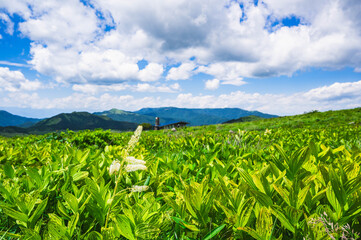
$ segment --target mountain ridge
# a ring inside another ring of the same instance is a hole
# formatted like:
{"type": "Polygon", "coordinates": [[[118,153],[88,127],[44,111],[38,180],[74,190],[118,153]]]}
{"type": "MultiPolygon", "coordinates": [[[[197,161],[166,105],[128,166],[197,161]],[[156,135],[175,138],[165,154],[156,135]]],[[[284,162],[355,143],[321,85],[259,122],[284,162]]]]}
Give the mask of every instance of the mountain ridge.
{"type": "Polygon", "coordinates": [[[17,115],[12,114],[4,110],[0,110],[0,127],[15,126],[27,125],[29,126],[37,122],[41,121],[41,119],[33,118],[29,118],[17,115]]]}
{"type": "Polygon", "coordinates": [[[265,118],[279,117],[276,115],[267,114],[256,111],[249,111],[238,108],[188,108],[166,107],[161,108],[143,108],[134,112],[139,114],[146,115],[163,118],[164,117],[173,118],[176,120],[189,122],[191,126],[204,125],[217,124],[242,117],[253,115],[265,118]]]}
{"type": "Polygon", "coordinates": [[[122,131],[129,130],[134,130],[137,126],[137,124],[128,122],[120,121],[115,121],[108,117],[95,115],[87,112],[73,112],[71,113],[62,113],[47,119],[43,120],[28,128],[30,132],[43,131],[47,132],[57,130],[67,130],[65,129],[74,130],[80,130],[101,128],[105,129],[122,130],[122,131]]]}

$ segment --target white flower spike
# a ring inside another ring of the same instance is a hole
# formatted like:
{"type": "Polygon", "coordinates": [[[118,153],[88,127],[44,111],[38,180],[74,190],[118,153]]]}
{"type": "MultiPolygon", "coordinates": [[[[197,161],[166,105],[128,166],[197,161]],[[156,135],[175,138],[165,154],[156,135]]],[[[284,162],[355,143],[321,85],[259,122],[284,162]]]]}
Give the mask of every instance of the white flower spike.
{"type": "Polygon", "coordinates": [[[145,165],[146,163],[145,161],[137,159],[131,156],[128,156],[126,159],[126,161],[130,164],[141,164],[145,165]]]}
{"type": "Polygon", "coordinates": [[[147,186],[141,186],[133,185],[131,189],[131,192],[140,192],[147,191],[149,187],[147,186]]]}
{"type": "Polygon", "coordinates": [[[139,170],[147,170],[147,167],[145,165],[141,164],[128,164],[125,168],[125,169],[127,172],[131,172],[139,170]]]}
{"type": "Polygon", "coordinates": [[[109,174],[111,175],[119,172],[120,168],[120,166],[121,166],[119,161],[118,160],[114,160],[110,166],[109,170],[109,174]]]}

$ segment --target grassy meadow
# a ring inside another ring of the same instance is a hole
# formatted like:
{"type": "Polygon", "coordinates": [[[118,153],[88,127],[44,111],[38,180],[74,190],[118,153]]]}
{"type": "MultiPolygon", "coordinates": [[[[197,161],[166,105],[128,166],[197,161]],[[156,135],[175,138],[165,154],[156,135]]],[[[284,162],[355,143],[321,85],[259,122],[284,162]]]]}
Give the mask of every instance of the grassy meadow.
{"type": "Polygon", "coordinates": [[[249,122],[192,127],[176,130],[147,131],[132,133],[117,133],[102,130],[54,133],[43,135],[33,135],[9,138],[0,136],[0,239],[234,239],[358,239],[361,232],[361,176],[360,172],[361,158],[361,108],[320,113],[316,111],[301,115],[260,120],[249,122]]]}

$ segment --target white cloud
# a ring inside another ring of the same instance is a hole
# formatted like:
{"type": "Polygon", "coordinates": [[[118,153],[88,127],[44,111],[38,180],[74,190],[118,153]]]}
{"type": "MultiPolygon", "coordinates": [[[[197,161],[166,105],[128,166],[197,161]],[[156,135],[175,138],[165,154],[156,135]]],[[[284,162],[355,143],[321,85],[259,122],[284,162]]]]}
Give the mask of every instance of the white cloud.
{"type": "Polygon", "coordinates": [[[313,89],[309,91],[304,94],[305,97],[311,100],[315,100],[320,101],[318,100],[326,101],[331,103],[338,100],[351,99],[353,99],[359,97],[361,92],[361,81],[357,81],[359,82],[353,82],[339,83],[337,82],[329,86],[325,86],[313,89]]]}
{"type": "Polygon", "coordinates": [[[14,66],[19,67],[30,67],[30,65],[26,64],[12,62],[6,61],[0,61],[0,65],[14,66]]]}
{"type": "Polygon", "coordinates": [[[179,85],[172,85],[169,87],[164,85],[158,86],[154,86],[147,83],[140,83],[142,84],[137,84],[136,86],[129,88],[133,91],[140,92],[160,92],[171,93],[175,92],[179,89],[179,85]]]}
{"type": "MultiPolygon", "coordinates": [[[[9,17],[9,16],[4,13],[1,13],[0,11],[0,21],[3,21],[7,26],[6,30],[4,31],[7,33],[11,35],[13,35],[14,31],[14,24],[9,17]]],[[[0,38],[1,40],[1,36],[0,38]]]]}
{"type": "Polygon", "coordinates": [[[32,17],[28,18],[19,25],[21,32],[33,40],[48,45],[54,44],[68,48],[71,47],[81,48],[85,44],[92,42],[96,38],[99,31],[98,24],[98,19],[95,13],[95,10],[86,6],[79,1],[72,0],[58,1],[54,0],[42,1],[37,0],[35,1],[29,1],[28,3],[32,9],[32,17]]]}
{"type": "Polygon", "coordinates": [[[105,85],[91,84],[76,84],[72,86],[72,90],[76,91],[77,92],[81,92],[87,94],[91,94],[93,95],[106,92],[112,92],[129,91],[136,92],[155,93],[157,92],[172,93],[176,92],[180,90],[180,85],[176,83],[169,86],[163,84],[161,85],[158,84],[140,83],[133,85],[122,83],[118,83],[120,84],[105,85]]]}
{"type": "Polygon", "coordinates": [[[205,88],[209,90],[215,90],[219,88],[220,81],[218,79],[214,79],[212,80],[207,80],[205,84],[205,88]]]}
{"type": "Polygon", "coordinates": [[[163,73],[163,67],[161,64],[153,63],[149,63],[145,68],[139,71],[139,73],[138,78],[142,81],[147,82],[151,82],[156,81],[160,79],[163,73]]]}
{"type": "Polygon", "coordinates": [[[22,90],[28,91],[32,91],[40,89],[42,87],[41,83],[37,80],[35,81],[31,81],[25,78],[25,76],[19,71],[12,71],[8,68],[0,67],[0,91],[3,90],[3,91],[14,92],[22,90]]]}
{"type": "MultiPolygon", "coordinates": [[[[333,109],[341,109],[359,107],[361,106],[361,97],[359,93],[361,90],[361,81],[355,82],[338,83],[313,89],[306,92],[299,92],[291,95],[281,94],[271,94],[249,93],[241,91],[235,91],[228,94],[214,95],[196,95],[189,93],[180,93],[174,97],[144,97],[136,98],[128,94],[124,95],[120,95],[105,93],[97,96],[87,93],[75,93],[67,97],[51,99],[40,97],[37,93],[30,94],[22,92],[10,93],[4,96],[0,97],[0,103],[5,106],[12,107],[24,107],[38,109],[65,109],[95,111],[114,108],[118,108],[126,110],[136,110],[145,107],[156,107],[169,106],[193,108],[213,108],[236,107],[248,110],[258,110],[267,113],[282,115],[300,114],[307,111],[316,110],[323,111],[333,109]]],[[[135,87],[138,91],[144,89],[149,90],[158,88],[157,91],[161,90],[165,86],[152,86],[147,83],[142,83],[135,87]]]]}
{"type": "Polygon", "coordinates": [[[361,24],[359,0],[294,0],[291,5],[287,0],[269,0],[255,6],[253,1],[245,0],[234,1],[224,0],[171,0],[165,1],[159,0],[109,1],[91,0],[92,8],[78,0],[59,1],[55,0],[14,0],[0,2],[0,8],[7,10],[0,18],[10,24],[8,17],[15,13],[25,18],[19,25],[19,30],[32,41],[30,62],[39,73],[51,76],[59,82],[106,85],[122,82],[161,82],[164,67],[177,63],[182,64],[177,68],[170,68],[166,80],[190,79],[195,72],[204,72],[219,80],[221,84],[230,84],[239,86],[245,83],[243,79],[290,75],[297,71],[311,67],[333,69],[351,67],[358,71],[361,67],[361,24]],[[300,19],[300,25],[289,27],[281,24],[283,18],[292,17],[300,19]],[[150,63],[145,69],[139,70],[137,62],[144,59],[150,63]],[[107,25],[111,25],[111,31],[104,31],[107,25]],[[190,63],[192,56],[196,59],[190,63]]]}
{"type": "Polygon", "coordinates": [[[203,72],[208,74],[214,76],[221,81],[221,84],[229,84],[237,86],[240,86],[246,83],[241,76],[246,74],[249,69],[246,65],[236,62],[226,62],[224,63],[218,63],[212,64],[206,67],[204,66],[199,67],[198,72],[203,72]]]}
{"type": "Polygon", "coordinates": [[[196,67],[195,63],[191,62],[187,63],[183,63],[178,67],[173,67],[170,69],[166,78],[168,80],[185,80],[190,79],[191,75],[192,76],[194,68],[196,67]]]}

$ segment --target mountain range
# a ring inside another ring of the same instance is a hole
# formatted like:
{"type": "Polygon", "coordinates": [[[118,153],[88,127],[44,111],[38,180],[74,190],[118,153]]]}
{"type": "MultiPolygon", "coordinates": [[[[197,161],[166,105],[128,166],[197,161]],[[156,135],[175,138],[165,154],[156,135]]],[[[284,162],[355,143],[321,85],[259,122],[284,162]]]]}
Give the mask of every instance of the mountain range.
{"type": "Polygon", "coordinates": [[[278,116],[263,113],[256,111],[249,111],[237,108],[211,108],[195,109],[187,108],[165,107],[160,108],[144,108],[140,110],[134,112],[134,113],[155,117],[172,119],[176,121],[186,121],[192,126],[204,125],[217,124],[225,122],[233,119],[237,119],[241,117],[252,115],[264,118],[272,118],[278,116]]]}
{"type": "Polygon", "coordinates": [[[188,122],[190,126],[216,124],[227,122],[233,119],[237,119],[252,115],[261,118],[267,118],[278,117],[275,115],[271,115],[255,111],[249,111],[237,108],[193,109],[169,107],[161,108],[144,108],[134,112],[112,109],[107,111],[91,113],[85,112],[62,113],[47,119],[39,119],[23,117],[11,114],[5,111],[0,111],[0,133],[5,133],[34,134],[65,130],[79,130],[100,128],[105,129],[110,129],[122,131],[130,131],[135,129],[138,124],[147,123],[154,125],[156,116],[160,118],[160,124],[166,124],[167,122],[182,121],[188,122]]]}
{"type": "Polygon", "coordinates": [[[0,110],[0,126],[4,127],[9,126],[22,126],[26,127],[31,125],[35,123],[40,121],[42,119],[30,118],[24,117],[16,115],[14,115],[6,111],[0,110]]]}

